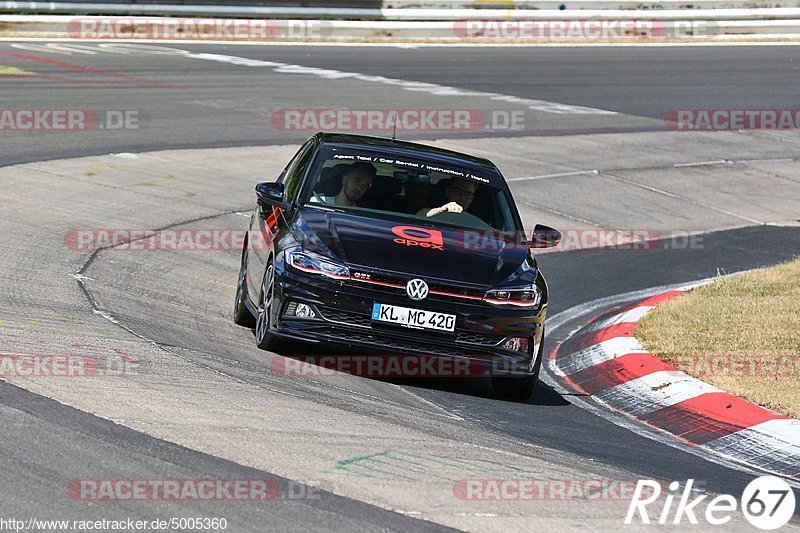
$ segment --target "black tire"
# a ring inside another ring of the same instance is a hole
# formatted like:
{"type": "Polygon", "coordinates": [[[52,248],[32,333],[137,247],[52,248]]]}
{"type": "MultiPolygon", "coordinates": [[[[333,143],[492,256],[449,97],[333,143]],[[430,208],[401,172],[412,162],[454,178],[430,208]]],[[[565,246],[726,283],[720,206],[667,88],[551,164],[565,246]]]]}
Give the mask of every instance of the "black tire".
{"type": "Polygon", "coordinates": [[[491,383],[494,394],[499,397],[519,402],[523,402],[532,396],[535,390],[541,368],[544,342],[544,334],[542,334],[542,341],[539,348],[533,374],[522,376],[511,376],[493,375],[491,378],[491,383]]]}
{"type": "Polygon", "coordinates": [[[235,324],[252,329],[256,326],[256,320],[245,304],[245,299],[249,297],[245,280],[247,264],[247,243],[245,243],[245,247],[242,252],[241,262],[237,285],[236,296],[233,313],[233,320],[235,324]]]}
{"type": "Polygon", "coordinates": [[[260,349],[275,352],[281,350],[284,346],[270,331],[272,326],[271,322],[272,318],[272,306],[274,299],[274,264],[270,261],[267,266],[263,281],[255,327],[256,343],[260,349]]]}

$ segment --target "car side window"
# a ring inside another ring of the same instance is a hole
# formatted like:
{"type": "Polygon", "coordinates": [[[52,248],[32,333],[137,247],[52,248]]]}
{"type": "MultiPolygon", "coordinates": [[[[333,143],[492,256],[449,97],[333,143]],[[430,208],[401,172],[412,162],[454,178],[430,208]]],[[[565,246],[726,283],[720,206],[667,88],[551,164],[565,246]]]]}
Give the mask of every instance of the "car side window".
{"type": "Polygon", "coordinates": [[[284,184],[285,190],[284,199],[288,201],[294,200],[298,190],[309,164],[313,154],[314,143],[310,140],[300,149],[295,157],[290,163],[278,181],[284,184]]]}

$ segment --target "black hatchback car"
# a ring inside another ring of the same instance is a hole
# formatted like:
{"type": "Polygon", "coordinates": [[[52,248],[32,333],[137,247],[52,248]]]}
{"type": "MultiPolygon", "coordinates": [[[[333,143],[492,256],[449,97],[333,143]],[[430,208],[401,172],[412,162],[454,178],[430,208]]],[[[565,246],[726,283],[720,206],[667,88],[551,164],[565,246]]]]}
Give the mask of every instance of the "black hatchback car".
{"type": "Polygon", "coordinates": [[[500,396],[524,399],[532,393],[541,365],[548,292],[531,249],[555,245],[561,237],[557,231],[537,224],[530,239],[525,238],[522,223],[505,180],[495,165],[488,160],[430,146],[374,137],[319,132],[306,141],[275,182],[257,184],[257,203],[244,244],[233,318],[238,325],[254,328],[258,347],[278,352],[289,342],[323,343],[382,354],[446,357],[478,362],[492,380],[493,389],[500,396]]]}

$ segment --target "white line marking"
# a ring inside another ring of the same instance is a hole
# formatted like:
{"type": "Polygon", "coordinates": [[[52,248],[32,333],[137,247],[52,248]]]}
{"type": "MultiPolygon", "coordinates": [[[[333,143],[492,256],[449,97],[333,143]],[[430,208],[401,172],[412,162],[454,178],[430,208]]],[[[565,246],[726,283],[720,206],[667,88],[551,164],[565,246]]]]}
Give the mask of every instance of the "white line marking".
{"type": "MultiPolygon", "coordinates": [[[[537,204],[523,199],[521,199],[516,202],[537,210],[548,212],[573,221],[586,224],[589,226],[605,229],[612,229],[605,227],[601,224],[584,218],[542,205],[537,204]]],[[[542,249],[537,253],[544,253],[547,249],[542,249]]],[[[549,249],[553,252],[558,252],[558,249],[549,249]]]]}
{"type": "Polygon", "coordinates": [[[713,166],[720,165],[729,164],[733,163],[729,160],[721,159],[723,160],[714,160],[697,162],[677,163],[673,164],[673,167],[678,168],[684,168],[704,166],[713,166]]]}
{"type": "Polygon", "coordinates": [[[59,49],[57,44],[51,43],[43,45],[29,44],[23,44],[13,43],[11,47],[22,50],[43,53],[47,53],[63,55],[72,55],[73,52],[68,50],[59,49]]]}
{"type": "MultiPolygon", "coordinates": [[[[100,309],[93,309],[92,312],[97,315],[98,315],[112,323],[116,325],[120,325],[120,324],[117,319],[116,320],[113,316],[106,312],[100,309]]],[[[80,278],[79,281],[83,281],[80,278]]],[[[88,279],[90,278],[85,278],[88,279]]]]}
{"type": "Polygon", "coordinates": [[[585,175],[598,174],[600,170],[595,169],[591,170],[585,170],[568,172],[545,175],[534,176],[526,177],[521,177],[508,179],[505,181],[510,182],[527,181],[534,180],[574,176],[585,175]]]}
{"type": "Polygon", "coordinates": [[[636,187],[672,198],[686,201],[711,210],[758,225],[763,225],[765,222],[748,217],[744,215],[737,214],[725,209],[720,208],[706,203],[693,198],[677,194],[655,187],[640,183],[631,179],[621,177],[608,172],[603,172],[603,175],[630,185],[636,187]]]}
{"type": "MultiPolygon", "coordinates": [[[[727,165],[738,164],[766,163],[777,162],[792,162],[796,160],[793,158],[758,158],[754,159],[741,159],[729,160],[725,159],[705,161],[698,162],[676,163],[671,166],[676,168],[685,168],[705,166],[727,165]]],[[[750,131],[748,130],[739,130],[742,131],[750,131]]]]}
{"type": "MultiPolygon", "coordinates": [[[[440,405],[417,394],[410,391],[404,387],[396,384],[392,383],[392,386],[399,389],[409,395],[413,397],[421,402],[425,403],[439,410],[443,413],[445,417],[461,421],[464,421],[465,419],[456,413],[451,411],[440,405]]],[[[420,411],[427,412],[424,409],[420,411]]]]}
{"type": "MultiPolygon", "coordinates": [[[[307,380],[323,388],[329,388],[365,398],[380,403],[389,404],[407,410],[411,410],[435,416],[453,420],[464,421],[465,419],[432,402],[418,396],[404,389],[400,386],[395,384],[389,384],[394,387],[398,388],[409,394],[424,403],[436,408],[435,412],[418,406],[414,406],[394,401],[381,396],[377,396],[342,386],[336,385],[327,380],[321,381],[314,379],[307,380]]],[[[341,373],[343,378],[353,377],[357,380],[369,378],[364,378],[345,373],[341,373]]]]}
{"type": "Polygon", "coordinates": [[[796,160],[792,158],[770,158],[768,159],[745,159],[733,160],[733,163],[739,164],[758,163],[763,163],[786,162],[793,162],[796,160]]]}
{"type": "MultiPolygon", "coordinates": [[[[578,170],[574,171],[544,175],[512,178],[505,180],[508,182],[523,181],[573,176],[589,174],[604,174],[616,179],[625,180],[625,178],[621,178],[609,173],[621,171],[642,170],[655,170],[664,169],[666,166],[645,166],[643,167],[620,167],[601,169],[578,170]]],[[[724,159],[700,162],[690,162],[674,163],[670,165],[673,168],[688,168],[700,166],[709,166],[727,164],[744,164],[790,162],[798,161],[798,158],[758,158],[756,159],[738,159],[730,160],[724,159]]],[[[652,188],[653,192],[672,194],[657,188],[652,188]]],[[[683,198],[677,195],[671,195],[677,198],[683,198]]]]}
{"type": "Polygon", "coordinates": [[[557,114],[606,115],[617,115],[612,111],[525,98],[497,93],[470,90],[424,82],[413,81],[365,74],[291,64],[246,58],[221,54],[199,53],[191,53],[186,51],[185,57],[213,61],[241,66],[270,68],[277,73],[312,75],[325,79],[352,79],[372,83],[395,86],[408,91],[422,92],[437,96],[456,97],[470,96],[487,98],[493,101],[501,101],[525,106],[532,110],[557,114]]]}

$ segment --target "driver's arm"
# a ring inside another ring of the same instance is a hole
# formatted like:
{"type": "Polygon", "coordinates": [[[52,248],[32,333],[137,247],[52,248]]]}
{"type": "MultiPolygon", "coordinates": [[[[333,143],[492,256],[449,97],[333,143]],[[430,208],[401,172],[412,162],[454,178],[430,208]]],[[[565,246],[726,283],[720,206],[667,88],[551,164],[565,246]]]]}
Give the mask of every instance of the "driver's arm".
{"type": "Polygon", "coordinates": [[[423,208],[419,210],[416,214],[419,216],[431,217],[447,212],[459,213],[463,212],[463,207],[456,202],[450,202],[440,207],[432,208],[423,208]]]}

